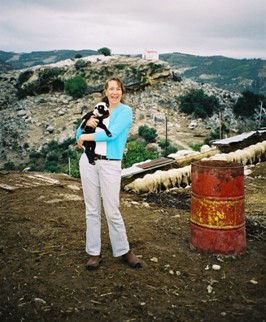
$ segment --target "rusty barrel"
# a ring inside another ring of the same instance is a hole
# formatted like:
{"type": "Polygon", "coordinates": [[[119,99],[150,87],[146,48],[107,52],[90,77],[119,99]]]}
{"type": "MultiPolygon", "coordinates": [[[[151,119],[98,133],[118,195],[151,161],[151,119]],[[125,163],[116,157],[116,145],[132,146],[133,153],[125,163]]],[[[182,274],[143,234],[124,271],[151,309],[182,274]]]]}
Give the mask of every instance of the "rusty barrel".
{"type": "Polygon", "coordinates": [[[192,189],[191,204],[190,231],[190,245],[192,249],[215,254],[225,254],[230,255],[242,253],[246,247],[246,239],[244,209],[244,168],[242,164],[236,162],[232,162],[213,160],[208,160],[204,161],[199,161],[192,163],[191,172],[191,185],[192,189]]]}

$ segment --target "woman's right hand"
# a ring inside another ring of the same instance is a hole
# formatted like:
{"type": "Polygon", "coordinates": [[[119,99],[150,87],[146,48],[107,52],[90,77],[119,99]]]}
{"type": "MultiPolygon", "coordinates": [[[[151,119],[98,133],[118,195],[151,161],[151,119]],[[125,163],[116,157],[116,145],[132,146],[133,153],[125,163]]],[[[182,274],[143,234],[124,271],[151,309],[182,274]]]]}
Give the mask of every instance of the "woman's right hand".
{"type": "Polygon", "coordinates": [[[96,128],[98,124],[99,121],[93,114],[87,122],[86,121],[86,126],[93,127],[91,128],[96,128]]]}

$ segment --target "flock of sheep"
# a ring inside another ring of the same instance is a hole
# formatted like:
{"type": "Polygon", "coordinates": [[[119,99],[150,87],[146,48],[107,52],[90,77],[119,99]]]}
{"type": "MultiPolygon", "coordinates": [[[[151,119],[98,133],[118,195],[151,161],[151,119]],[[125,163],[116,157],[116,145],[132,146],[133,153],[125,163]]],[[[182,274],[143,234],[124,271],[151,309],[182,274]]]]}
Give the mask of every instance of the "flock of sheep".
{"type": "MultiPolygon", "coordinates": [[[[190,186],[191,182],[191,165],[188,165],[181,168],[174,168],[166,171],[158,170],[153,173],[148,173],[142,178],[138,178],[124,187],[125,191],[131,191],[137,193],[157,193],[163,190],[168,190],[174,188],[185,188],[190,186]]],[[[224,160],[228,162],[236,162],[241,163],[245,166],[254,164],[261,162],[266,161],[266,141],[263,141],[247,147],[243,149],[239,149],[233,152],[227,153],[218,153],[208,158],[203,158],[200,160],[224,160]]],[[[182,150],[168,156],[177,160],[188,157],[205,153],[213,149],[207,145],[203,145],[200,152],[196,152],[189,150],[182,150]]]]}

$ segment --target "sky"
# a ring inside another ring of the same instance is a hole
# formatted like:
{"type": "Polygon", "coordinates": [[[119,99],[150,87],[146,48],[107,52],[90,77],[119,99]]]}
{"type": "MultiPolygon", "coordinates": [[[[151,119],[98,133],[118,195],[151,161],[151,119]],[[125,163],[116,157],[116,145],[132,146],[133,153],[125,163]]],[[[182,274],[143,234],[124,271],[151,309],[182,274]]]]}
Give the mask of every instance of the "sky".
{"type": "Polygon", "coordinates": [[[97,50],[104,47],[110,48],[112,54],[142,54],[147,50],[154,50],[160,54],[177,52],[194,55],[207,56],[220,55],[235,58],[259,58],[266,59],[266,0],[119,0],[0,0],[0,50],[21,53],[28,53],[34,51],[45,51],[65,49],[79,50],[86,49],[97,50]]]}

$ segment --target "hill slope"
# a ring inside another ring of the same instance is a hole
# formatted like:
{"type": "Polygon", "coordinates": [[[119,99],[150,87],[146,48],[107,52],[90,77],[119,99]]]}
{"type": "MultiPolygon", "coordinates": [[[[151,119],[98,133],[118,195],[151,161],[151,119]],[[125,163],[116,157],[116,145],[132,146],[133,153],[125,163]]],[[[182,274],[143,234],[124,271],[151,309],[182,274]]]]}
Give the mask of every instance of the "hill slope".
{"type": "Polygon", "coordinates": [[[96,50],[82,50],[78,51],[74,50],[55,50],[53,51],[38,51],[27,53],[20,53],[8,52],[0,51],[0,59],[7,63],[11,64],[15,69],[21,69],[30,67],[38,65],[41,65],[55,63],[62,60],[70,59],[74,59],[77,54],[79,54],[82,56],[87,56],[99,54],[96,50]]]}
{"type": "Polygon", "coordinates": [[[197,56],[179,53],[173,53],[169,54],[164,54],[160,55],[160,59],[169,63],[172,68],[176,69],[184,76],[198,82],[202,83],[206,82],[218,87],[220,87],[232,91],[242,92],[246,90],[250,90],[255,93],[260,93],[266,95],[266,61],[261,59],[236,59],[220,56],[213,56],[207,57],[197,56]]]}

